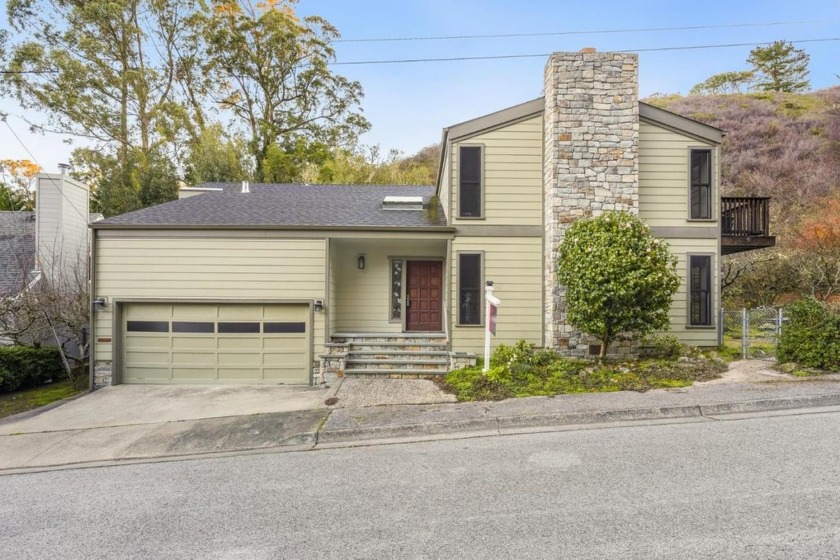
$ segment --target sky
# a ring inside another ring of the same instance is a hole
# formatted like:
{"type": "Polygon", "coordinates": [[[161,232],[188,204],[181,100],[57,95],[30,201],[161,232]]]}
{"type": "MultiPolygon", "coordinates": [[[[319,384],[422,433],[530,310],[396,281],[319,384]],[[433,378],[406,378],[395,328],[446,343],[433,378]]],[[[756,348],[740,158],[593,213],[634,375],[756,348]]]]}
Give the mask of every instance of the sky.
{"type": "MultiPolygon", "coordinates": [[[[813,90],[840,84],[840,0],[708,0],[699,3],[680,0],[652,0],[587,2],[563,0],[299,0],[298,14],[322,16],[340,31],[342,41],[335,43],[337,63],[332,70],[362,84],[365,94],[361,108],[373,127],[361,139],[362,143],[411,154],[425,146],[439,142],[442,128],[541,96],[546,53],[593,47],[600,51],[639,51],[640,97],[661,93],[687,93],[692,86],[719,72],[749,69],[746,60],[753,45],[779,40],[800,41],[831,38],[835,41],[797,43],[810,55],[810,79],[813,90]],[[382,64],[341,64],[387,60],[520,55],[541,55],[523,58],[382,64]],[[358,41],[365,39],[437,37],[531,33],[527,37],[499,37],[475,39],[436,39],[397,41],[358,41]],[[651,51],[647,49],[735,44],[744,46],[651,51]],[[696,27],[706,28],[657,31],[653,28],[696,27]]],[[[44,115],[22,109],[12,100],[0,98],[0,108],[23,145],[0,123],[0,159],[33,159],[48,171],[56,171],[58,163],[69,161],[71,149],[85,144],[59,135],[32,133],[20,116],[36,122],[45,122],[44,115]]],[[[0,0],[0,11],[5,14],[6,0],[0,0]]],[[[3,14],[0,25],[9,27],[3,14]]]]}

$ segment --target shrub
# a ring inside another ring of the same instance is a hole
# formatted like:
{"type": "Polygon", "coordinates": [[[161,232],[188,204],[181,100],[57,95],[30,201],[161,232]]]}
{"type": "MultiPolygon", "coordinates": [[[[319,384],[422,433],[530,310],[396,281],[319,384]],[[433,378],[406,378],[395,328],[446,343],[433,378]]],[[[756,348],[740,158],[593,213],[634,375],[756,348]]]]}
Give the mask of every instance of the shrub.
{"type": "Polygon", "coordinates": [[[840,370],[840,311],[818,301],[811,296],[792,304],[787,311],[787,321],[783,327],[777,350],[777,355],[780,362],[795,362],[806,366],[828,370],[840,370]]]}
{"type": "Polygon", "coordinates": [[[661,359],[676,359],[684,354],[685,348],[682,342],[676,337],[672,335],[658,334],[654,334],[643,338],[640,344],[640,352],[643,357],[647,357],[661,359]]]}
{"type": "Polygon", "coordinates": [[[38,348],[19,346],[0,347],[0,393],[9,393],[21,389],[36,387],[51,379],[61,379],[65,374],[61,358],[58,349],[53,347],[42,347],[38,348]]]}
{"type": "Polygon", "coordinates": [[[600,359],[605,358],[610,345],[621,333],[630,332],[642,335],[669,327],[668,313],[672,299],[680,284],[680,278],[676,271],[677,259],[670,253],[667,244],[653,236],[649,227],[636,216],[626,212],[607,212],[595,218],[578,220],[569,227],[560,246],[558,261],[558,282],[566,288],[567,320],[575,327],[598,338],[601,342],[600,359]]]}

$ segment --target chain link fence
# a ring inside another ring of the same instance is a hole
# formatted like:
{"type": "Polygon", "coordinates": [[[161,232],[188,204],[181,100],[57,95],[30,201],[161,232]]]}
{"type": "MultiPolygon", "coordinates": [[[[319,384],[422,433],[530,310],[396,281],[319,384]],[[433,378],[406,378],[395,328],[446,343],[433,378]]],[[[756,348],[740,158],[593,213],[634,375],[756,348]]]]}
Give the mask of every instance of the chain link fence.
{"type": "Polygon", "coordinates": [[[759,307],[760,308],[733,310],[721,310],[721,319],[722,345],[729,349],[739,349],[743,358],[766,359],[775,358],[776,348],[785,318],[783,308],[759,307]]]}

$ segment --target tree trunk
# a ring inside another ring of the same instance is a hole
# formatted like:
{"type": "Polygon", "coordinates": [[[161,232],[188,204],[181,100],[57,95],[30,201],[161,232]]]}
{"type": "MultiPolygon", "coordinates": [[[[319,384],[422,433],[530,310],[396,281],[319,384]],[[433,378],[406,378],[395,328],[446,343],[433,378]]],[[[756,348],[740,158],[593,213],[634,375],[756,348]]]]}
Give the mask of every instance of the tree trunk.
{"type": "Polygon", "coordinates": [[[600,362],[598,363],[603,363],[603,362],[606,357],[609,346],[609,342],[606,340],[602,340],[602,342],[598,361],[600,362]]]}

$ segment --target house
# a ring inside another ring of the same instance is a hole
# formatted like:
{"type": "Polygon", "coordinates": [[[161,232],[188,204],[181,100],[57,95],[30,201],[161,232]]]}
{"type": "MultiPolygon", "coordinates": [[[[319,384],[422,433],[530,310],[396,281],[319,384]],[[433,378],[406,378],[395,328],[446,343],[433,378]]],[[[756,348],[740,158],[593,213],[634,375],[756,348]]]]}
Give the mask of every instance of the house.
{"type": "Polygon", "coordinates": [[[0,299],[12,298],[26,289],[38,277],[34,275],[36,256],[35,229],[35,213],[30,211],[2,211],[0,215],[0,299]]]}
{"type": "Polygon", "coordinates": [[[25,327],[29,324],[26,320],[21,321],[19,306],[21,293],[45,288],[64,289],[70,282],[86,291],[89,249],[89,221],[99,219],[102,215],[89,213],[89,191],[86,185],[73,179],[64,173],[56,174],[39,173],[36,178],[35,189],[36,211],[0,211],[0,301],[4,334],[3,343],[10,343],[14,340],[26,340],[38,334],[25,327]]]}
{"type": "MultiPolygon", "coordinates": [[[[734,199],[721,209],[719,187],[721,130],[639,102],[637,91],[637,57],[633,54],[582,52],[552,54],[544,71],[546,96],[444,129],[438,182],[434,187],[207,184],[182,190],[182,199],[93,223],[93,296],[97,304],[93,374],[97,387],[113,383],[311,383],[316,372],[332,367],[357,375],[433,375],[473,359],[484,345],[484,282],[492,280],[500,300],[496,342],[512,343],[520,339],[575,355],[590,354],[594,343],[565,322],[565,302],[555,276],[556,252],[566,227],[576,219],[609,210],[625,210],[642,216],[678,257],[683,282],[671,309],[672,332],[690,345],[717,346],[720,255],[770,245],[766,199],[734,199]]],[[[615,352],[632,352],[630,345],[615,345],[615,352]]]]}
{"type": "Polygon", "coordinates": [[[36,211],[0,211],[0,294],[5,297],[11,297],[29,288],[46,276],[53,279],[57,276],[67,274],[80,263],[85,263],[88,255],[89,220],[101,218],[101,214],[89,214],[89,191],[86,185],[73,179],[69,175],[40,173],[36,176],[35,189],[36,211]]]}

